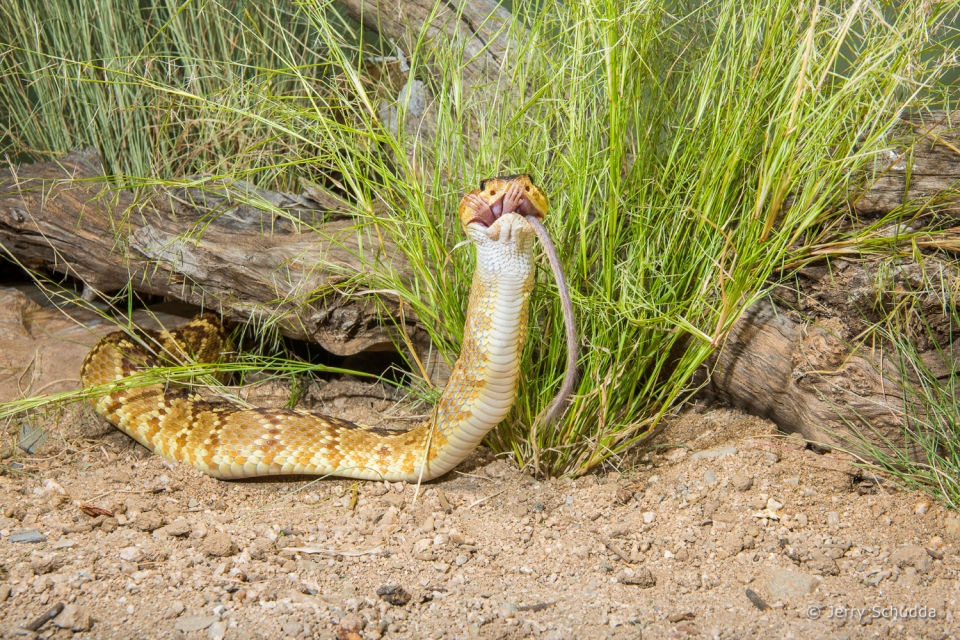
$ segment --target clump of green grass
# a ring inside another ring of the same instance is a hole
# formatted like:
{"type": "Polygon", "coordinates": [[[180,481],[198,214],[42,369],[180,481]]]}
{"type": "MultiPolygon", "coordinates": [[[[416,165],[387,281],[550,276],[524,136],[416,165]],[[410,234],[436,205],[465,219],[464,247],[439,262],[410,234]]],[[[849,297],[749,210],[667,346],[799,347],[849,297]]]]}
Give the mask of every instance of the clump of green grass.
{"type": "Polygon", "coordinates": [[[953,50],[934,52],[951,16],[941,6],[914,1],[881,6],[858,2],[802,5],[789,1],[663,2],[634,0],[546,3],[533,11],[519,9],[501,72],[487,87],[465,82],[463,50],[456,43],[427,42],[407,54],[407,78],[426,81],[437,123],[433,138],[401,129],[395,133],[379,117],[383,89],[363,73],[370,48],[343,31],[339,17],[327,3],[164,5],[145,14],[136,3],[114,0],[116,12],[136,25],[107,42],[101,15],[81,14],[79,22],[92,28],[94,52],[66,46],[79,28],[73,2],[43,2],[64,22],[73,17],[70,33],[41,21],[46,47],[33,46],[33,27],[10,8],[0,41],[10,45],[0,65],[0,87],[10,149],[40,156],[92,141],[109,162],[118,162],[127,146],[138,150],[113,171],[121,181],[171,181],[193,172],[246,178],[264,187],[285,188],[303,177],[324,181],[352,203],[359,226],[391,240],[407,259],[407,270],[358,272],[341,287],[392,291],[420,321],[445,359],[452,363],[458,352],[473,256],[457,248],[456,204],[482,177],[527,171],[551,196],[552,214],[545,221],[563,255],[583,340],[580,387],[561,423],[549,428],[534,424],[562,380],[564,336],[560,308],[545,268],[533,301],[532,322],[540,339],[527,342],[518,401],[510,417],[487,439],[496,451],[508,451],[538,473],[582,473],[650,438],[666,414],[692,393],[692,376],[718,346],[744,309],[763,296],[789,262],[809,258],[798,247],[827,242],[851,190],[905,108],[918,108],[938,99],[931,89],[954,67],[953,50]],[[195,12],[205,13],[202,29],[186,25],[195,12]]]}

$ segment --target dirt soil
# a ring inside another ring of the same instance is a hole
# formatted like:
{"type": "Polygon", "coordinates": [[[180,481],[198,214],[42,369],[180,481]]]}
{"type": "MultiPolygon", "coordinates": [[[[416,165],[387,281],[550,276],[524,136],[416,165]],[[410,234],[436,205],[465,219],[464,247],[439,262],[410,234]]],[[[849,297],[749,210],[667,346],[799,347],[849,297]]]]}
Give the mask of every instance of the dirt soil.
{"type": "MultiPolygon", "coordinates": [[[[438,638],[944,638],[960,636],[957,619],[960,519],[920,493],[901,491],[888,480],[861,477],[840,453],[816,454],[797,438],[778,436],[772,424],[728,408],[693,407],[672,420],[658,442],[666,445],[620,469],[574,479],[537,480],[481,448],[449,475],[423,486],[328,479],[282,483],[223,483],[154,456],[84,408],[29,417],[49,438],[34,454],[5,449],[0,482],[0,632],[8,638],[438,638]]],[[[318,384],[305,398],[314,407],[348,419],[369,422],[397,407],[385,389],[346,378],[318,384]]],[[[268,385],[252,391],[250,398],[262,404],[282,404],[285,390],[268,385]]],[[[15,440],[20,422],[5,424],[4,444],[15,440]]]]}

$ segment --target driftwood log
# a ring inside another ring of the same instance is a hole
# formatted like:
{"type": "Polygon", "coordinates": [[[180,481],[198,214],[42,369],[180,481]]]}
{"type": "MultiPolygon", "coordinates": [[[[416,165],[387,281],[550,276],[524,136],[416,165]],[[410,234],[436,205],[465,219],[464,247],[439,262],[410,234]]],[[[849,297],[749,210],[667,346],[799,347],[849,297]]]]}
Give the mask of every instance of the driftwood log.
{"type": "MultiPolygon", "coordinates": [[[[77,277],[90,289],[115,293],[130,284],[136,291],[171,298],[224,313],[228,320],[277,323],[284,336],[316,342],[335,355],[351,355],[362,351],[392,349],[398,342],[393,326],[401,318],[398,301],[387,296],[373,297],[339,289],[338,285],[365,269],[404,268],[389,241],[361,230],[338,210],[335,198],[258,191],[240,182],[219,188],[169,190],[141,198],[131,191],[113,191],[105,183],[97,154],[89,151],[72,153],[59,161],[30,164],[0,174],[0,245],[25,266],[77,277]],[[321,233],[301,233],[299,221],[321,233]],[[190,235],[198,223],[206,224],[202,234],[190,235]]],[[[409,310],[403,317],[409,322],[408,333],[422,343],[423,337],[409,310]]]]}

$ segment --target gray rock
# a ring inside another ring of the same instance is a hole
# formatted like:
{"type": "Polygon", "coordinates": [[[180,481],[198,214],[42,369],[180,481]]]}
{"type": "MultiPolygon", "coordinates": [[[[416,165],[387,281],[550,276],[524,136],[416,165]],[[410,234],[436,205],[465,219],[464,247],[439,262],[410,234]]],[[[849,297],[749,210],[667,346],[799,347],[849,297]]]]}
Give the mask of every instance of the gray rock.
{"type": "Polygon", "coordinates": [[[84,632],[89,630],[92,626],[92,621],[89,614],[86,610],[75,604],[67,604],[51,623],[55,626],[64,629],[68,629],[74,632],[84,632]]]}
{"type": "MultiPolygon", "coordinates": [[[[211,624],[207,630],[207,635],[210,640],[223,640],[227,629],[227,623],[224,621],[217,621],[211,624]]],[[[302,624],[301,629],[302,631],[302,624]]]]}
{"type": "Polygon", "coordinates": [[[20,428],[18,435],[18,441],[17,446],[23,451],[29,454],[33,454],[46,442],[47,437],[42,429],[25,423],[20,428]]]}
{"type": "Polygon", "coordinates": [[[9,540],[12,543],[40,543],[46,541],[46,537],[37,531],[35,530],[28,530],[19,532],[10,535],[9,540]]]}
{"type": "Polygon", "coordinates": [[[690,460],[705,459],[711,459],[720,460],[729,455],[735,455],[739,453],[737,448],[730,446],[725,446],[719,448],[697,452],[690,456],[690,460]]]}
{"type": "Polygon", "coordinates": [[[774,598],[784,600],[792,600],[813,593],[821,582],[817,577],[803,573],[786,570],[776,570],[770,576],[766,584],[768,593],[774,598]]]}
{"type": "Polygon", "coordinates": [[[175,629],[185,633],[193,632],[203,630],[208,628],[217,620],[215,616],[188,616],[179,619],[175,624],[175,629]]]}
{"type": "Polygon", "coordinates": [[[704,481],[708,484],[713,485],[711,484],[716,484],[717,480],[715,472],[711,470],[707,470],[704,474],[704,481]]]}

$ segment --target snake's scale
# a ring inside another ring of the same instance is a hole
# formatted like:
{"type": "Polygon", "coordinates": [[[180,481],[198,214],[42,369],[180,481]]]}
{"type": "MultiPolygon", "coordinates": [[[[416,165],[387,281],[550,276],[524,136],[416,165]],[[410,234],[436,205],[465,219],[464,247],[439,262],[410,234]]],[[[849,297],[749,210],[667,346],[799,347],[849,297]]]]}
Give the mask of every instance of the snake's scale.
{"type": "MultiPolygon", "coordinates": [[[[510,412],[517,388],[521,354],[527,334],[529,297],[534,283],[533,244],[535,233],[528,219],[546,216],[547,198],[525,175],[488,180],[462,200],[458,211],[463,228],[477,251],[460,356],[430,420],[408,431],[361,426],[323,414],[303,410],[244,408],[208,402],[180,387],[161,384],[120,390],[92,399],[96,412],[149,449],[171,460],[184,462],[213,477],[231,479],[283,475],[330,475],[373,480],[404,481],[428,480],[444,474],[458,464],[510,412]]],[[[159,364],[160,360],[123,331],[107,335],[87,356],[80,371],[84,386],[106,384],[159,364]]],[[[215,361],[228,340],[217,317],[207,312],[176,331],[150,333],[161,352],[189,354],[198,361],[215,361]]]]}

